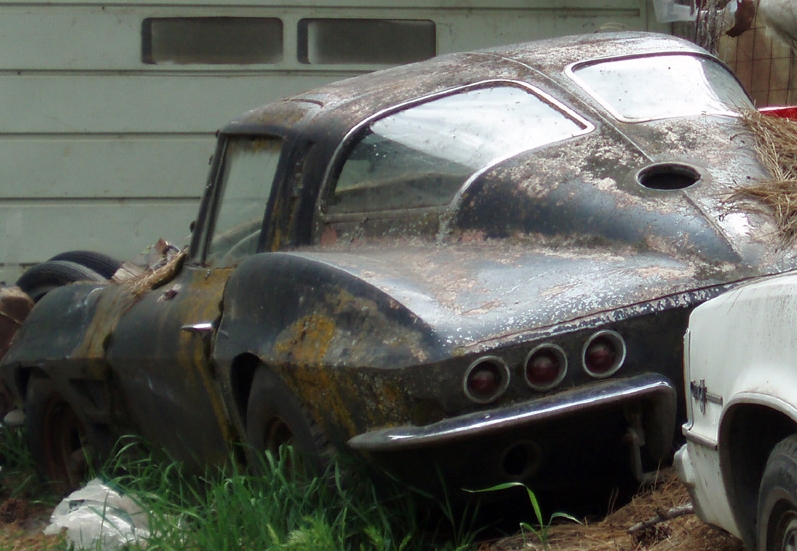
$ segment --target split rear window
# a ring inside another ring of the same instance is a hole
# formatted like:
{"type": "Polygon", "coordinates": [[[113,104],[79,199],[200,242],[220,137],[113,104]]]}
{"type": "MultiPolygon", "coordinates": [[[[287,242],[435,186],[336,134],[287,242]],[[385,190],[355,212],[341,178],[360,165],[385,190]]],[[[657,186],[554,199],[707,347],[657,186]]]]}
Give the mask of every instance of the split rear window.
{"type": "Polygon", "coordinates": [[[327,208],[328,212],[357,212],[440,206],[450,203],[471,175],[502,159],[587,132],[592,129],[591,125],[550,98],[525,86],[502,83],[497,86],[480,86],[420,103],[370,123],[355,136],[339,171],[333,196],[327,208]]]}
{"type": "Polygon", "coordinates": [[[626,122],[641,122],[660,119],[706,115],[737,116],[740,110],[754,108],[743,88],[730,71],[712,58],[686,54],[669,54],[652,56],[640,56],[588,62],[577,64],[570,69],[569,74],[580,86],[602,104],[619,120],[626,122]]]}

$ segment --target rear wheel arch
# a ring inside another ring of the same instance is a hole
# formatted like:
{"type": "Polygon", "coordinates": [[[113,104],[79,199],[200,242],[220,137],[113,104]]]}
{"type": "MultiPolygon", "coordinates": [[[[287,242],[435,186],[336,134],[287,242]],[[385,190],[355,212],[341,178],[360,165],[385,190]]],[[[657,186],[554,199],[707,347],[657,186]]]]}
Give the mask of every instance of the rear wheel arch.
{"type": "Polygon", "coordinates": [[[29,383],[33,377],[47,377],[44,371],[37,367],[23,365],[15,368],[12,381],[16,391],[18,392],[23,401],[27,395],[29,383]]]}
{"type": "Polygon", "coordinates": [[[757,514],[758,492],[769,455],[775,446],[785,438],[797,432],[797,422],[781,412],[760,404],[738,404],[725,411],[719,433],[719,451],[725,488],[728,492],[728,499],[737,524],[748,548],[753,548],[756,537],[755,521],[757,514]]]}
{"type": "Polygon", "coordinates": [[[320,475],[324,472],[329,460],[336,450],[323,431],[319,427],[306,406],[282,379],[276,371],[261,361],[254,371],[246,411],[245,424],[247,444],[255,452],[268,451],[275,455],[279,455],[280,447],[289,444],[300,457],[307,474],[320,475]]]}
{"type": "Polygon", "coordinates": [[[246,427],[246,415],[252,384],[256,370],[263,365],[262,361],[255,355],[248,353],[244,353],[235,357],[232,362],[230,372],[230,385],[235,408],[242,422],[246,427]]]}

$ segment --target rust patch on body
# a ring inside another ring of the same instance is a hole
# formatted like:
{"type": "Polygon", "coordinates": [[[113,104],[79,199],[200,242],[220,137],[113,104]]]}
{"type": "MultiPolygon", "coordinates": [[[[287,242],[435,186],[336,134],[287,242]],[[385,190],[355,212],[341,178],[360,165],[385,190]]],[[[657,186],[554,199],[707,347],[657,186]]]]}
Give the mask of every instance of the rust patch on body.
{"type": "Polygon", "coordinates": [[[275,342],[276,362],[272,362],[281,373],[283,379],[309,409],[312,415],[326,431],[337,432],[340,439],[344,440],[371,428],[400,422],[409,418],[411,400],[406,387],[399,382],[390,362],[395,361],[395,367],[422,361],[424,353],[417,329],[399,326],[389,318],[389,312],[395,311],[395,301],[389,301],[382,305],[373,300],[357,297],[348,292],[338,289],[325,297],[322,308],[299,318],[281,333],[275,342]]]}
{"type": "Polygon", "coordinates": [[[335,322],[329,317],[315,313],[296,321],[286,331],[286,339],[278,341],[275,348],[280,354],[290,357],[301,365],[311,365],[320,363],[326,354],[335,332],[335,322]]]}
{"type": "Polygon", "coordinates": [[[104,359],[107,340],[112,334],[121,317],[136,302],[137,298],[126,286],[114,286],[106,286],[102,291],[96,305],[96,309],[90,325],[80,346],[72,353],[75,358],[87,358],[104,359]]]}

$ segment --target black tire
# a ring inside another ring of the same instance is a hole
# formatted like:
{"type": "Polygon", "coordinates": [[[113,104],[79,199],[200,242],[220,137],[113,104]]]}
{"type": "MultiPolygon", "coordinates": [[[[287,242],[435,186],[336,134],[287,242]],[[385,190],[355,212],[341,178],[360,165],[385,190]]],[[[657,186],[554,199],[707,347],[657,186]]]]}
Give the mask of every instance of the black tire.
{"type": "Polygon", "coordinates": [[[270,451],[275,457],[280,457],[282,446],[291,446],[302,467],[298,470],[291,464],[289,468],[294,474],[321,475],[326,468],[332,449],[325,435],[319,430],[307,411],[290,390],[272,371],[265,367],[260,367],[255,374],[250,393],[247,410],[247,439],[250,446],[258,452],[270,451]]]}
{"type": "Polygon", "coordinates": [[[90,467],[96,464],[98,449],[97,441],[91,437],[86,424],[72,405],[66,400],[53,382],[46,377],[34,376],[29,382],[25,404],[25,419],[31,455],[41,476],[52,483],[58,492],[65,494],[77,489],[90,472],[90,467]]]}
{"type": "Polygon", "coordinates": [[[757,551],[784,551],[797,549],[797,435],[791,435],[776,445],[770,455],[766,465],[759,490],[757,522],[757,551]]]}
{"type": "Polygon", "coordinates": [[[34,302],[38,302],[43,296],[54,288],[78,281],[108,281],[105,277],[93,270],[78,263],[60,260],[53,260],[32,266],[17,280],[16,285],[29,295],[34,302]]]}
{"type": "Polygon", "coordinates": [[[106,279],[111,279],[116,272],[121,266],[123,262],[104,254],[91,251],[78,250],[68,251],[56,255],[49,259],[51,261],[63,261],[74,262],[90,269],[96,272],[106,279]]]}

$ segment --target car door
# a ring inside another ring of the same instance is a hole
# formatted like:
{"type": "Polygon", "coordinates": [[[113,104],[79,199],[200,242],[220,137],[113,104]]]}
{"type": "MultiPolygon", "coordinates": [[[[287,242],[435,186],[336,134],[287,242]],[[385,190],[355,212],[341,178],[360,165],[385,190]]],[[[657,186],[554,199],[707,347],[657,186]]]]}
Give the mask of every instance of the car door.
{"type": "Polygon", "coordinates": [[[113,332],[106,354],[115,378],[137,430],[149,444],[165,450],[172,458],[197,465],[222,462],[229,456],[228,443],[233,440],[229,416],[222,399],[212,357],[212,345],[221,312],[224,287],[236,264],[262,247],[265,242],[264,229],[278,171],[282,142],[279,138],[243,137],[232,139],[223,138],[219,153],[220,161],[215,164],[192,244],[192,249],[183,260],[174,260],[173,274],[165,273],[161,283],[155,277],[151,288],[144,290],[119,320],[113,332]]]}

